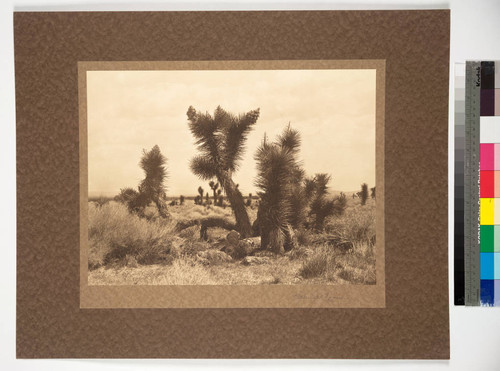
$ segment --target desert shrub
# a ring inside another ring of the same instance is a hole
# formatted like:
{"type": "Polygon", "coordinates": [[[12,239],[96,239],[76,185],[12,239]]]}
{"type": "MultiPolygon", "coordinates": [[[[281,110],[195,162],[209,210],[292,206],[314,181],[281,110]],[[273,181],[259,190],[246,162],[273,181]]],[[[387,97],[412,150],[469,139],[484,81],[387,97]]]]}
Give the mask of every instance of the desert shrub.
{"type": "Polygon", "coordinates": [[[93,269],[116,260],[123,259],[128,255],[132,256],[141,264],[148,264],[161,259],[161,255],[169,252],[173,226],[164,220],[149,221],[128,212],[127,207],[121,203],[110,202],[100,207],[96,207],[89,202],[89,223],[88,227],[89,243],[89,269],[93,269]]]}
{"type": "Polygon", "coordinates": [[[348,241],[353,244],[354,249],[358,248],[362,246],[373,247],[375,243],[376,234],[375,223],[375,206],[370,207],[361,207],[359,206],[348,209],[345,213],[343,217],[333,218],[328,221],[325,229],[328,234],[332,234],[344,240],[348,241]]]}
{"type": "Polygon", "coordinates": [[[302,266],[299,271],[300,276],[307,279],[321,276],[325,274],[331,259],[331,257],[325,249],[319,249],[309,258],[303,262],[302,266]]]}
{"type": "Polygon", "coordinates": [[[350,254],[339,255],[336,264],[336,275],[340,278],[352,284],[375,284],[376,280],[375,267],[375,260],[374,256],[370,254],[366,255],[357,250],[350,254]]]}
{"type": "Polygon", "coordinates": [[[93,202],[99,207],[114,199],[111,197],[102,196],[98,196],[96,197],[89,197],[88,200],[89,202],[93,202]]]}
{"type": "Polygon", "coordinates": [[[200,231],[200,227],[196,225],[193,225],[193,226],[186,228],[182,230],[178,233],[178,236],[192,242],[196,241],[199,239],[200,231]]]}
{"type": "Polygon", "coordinates": [[[295,231],[295,236],[299,245],[304,246],[308,246],[311,242],[311,232],[308,230],[304,228],[301,228],[295,231]]]}
{"type": "Polygon", "coordinates": [[[311,250],[303,246],[299,246],[293,249],[288,253],[288,257],[292,260],[298,259],[302,259],[308,257],[310,254],[311,250]]]}
{"type": "Polygon", "coordinates": [[[329,246],[323,246],[318,248],[308,257],[304,261],[299,271],[300,276],[307,279],[323,277],[329,281],[341,283],[358,284],[374,284],[376,280],[375,269],[375,258],[371,255],[365,256],[358,251],[354,251],[350,253],[342,253],[329,246]]]}

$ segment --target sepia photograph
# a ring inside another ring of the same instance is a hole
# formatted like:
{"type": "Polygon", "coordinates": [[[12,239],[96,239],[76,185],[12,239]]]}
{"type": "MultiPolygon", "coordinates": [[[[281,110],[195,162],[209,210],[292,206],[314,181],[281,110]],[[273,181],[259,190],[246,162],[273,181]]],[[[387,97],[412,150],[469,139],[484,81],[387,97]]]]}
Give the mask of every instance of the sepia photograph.
{"type": "Polygon", "coordinates": [[[85,247],[88,286],[154,285],[376,285],[377,279],[376,97],[376,69],[364,68],[294,69],[130,70],[86,70],[87,174],[87,243],[85,247]]]}

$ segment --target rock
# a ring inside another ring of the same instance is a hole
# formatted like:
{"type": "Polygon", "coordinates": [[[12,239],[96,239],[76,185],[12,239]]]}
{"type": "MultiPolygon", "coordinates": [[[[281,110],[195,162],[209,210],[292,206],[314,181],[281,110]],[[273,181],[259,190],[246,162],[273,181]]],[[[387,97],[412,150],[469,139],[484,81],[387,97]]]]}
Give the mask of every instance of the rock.
{"type": "Polygon", "coordinates": [[[232,230],[227,234],[226,239],[226,241],[229,246],[236,247],[238,246],[240,237],[240,233],[234,230],[232,230]]]}
{"type": "Polygon", "coordinates": [[[230,256],[225,253],[221,251],[215,250],[208,250],[200,252],[197,255],[197,260],[201,262],[202,264],[207,265],[215,265],[231,261],[232,259],[230,256]]]}
{"type": "Polygon", "coordinates": [[[130,255],[126,255],[125,260],[125,266],[129,267],[133,267],[134,268],[138,266],[138,265],[137,261],[135,257],[130,255]]]}
{"type": "Polygon", "coordinates": [[[261,237],[259,236],[260,237],[255,237],[247,238],[240,241],[244,241],[246,243],[255,250],[255,249],[260,248],[261,242],[261,237]]]}
{"type": "Polygon", "coordinates": [[[241,264],[246,265],[259,265],[269,263],[270,259],[267,257],[266,257],[247,256],[242,260],[241,264]]]}
{"type": "Polygon", "coordinates": [[[171,241],[171,246],[177,249],[183,250],[182,249],[184,245],[185,247],[186,241],[185,239],[180,237],[174,236],[171,241]]]}
{"type": "Polygon", "coordinates": [[[252,253],[253,256],[258,257],[274,257],[275,255],[272,251],[268,250],[260,250],[252,253]]]}

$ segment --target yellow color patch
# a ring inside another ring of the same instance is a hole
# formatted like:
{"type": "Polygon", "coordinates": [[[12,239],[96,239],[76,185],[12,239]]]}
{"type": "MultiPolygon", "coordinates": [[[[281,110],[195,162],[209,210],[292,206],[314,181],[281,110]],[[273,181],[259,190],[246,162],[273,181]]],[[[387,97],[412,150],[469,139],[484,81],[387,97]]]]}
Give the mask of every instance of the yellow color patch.
{"type": "Polygon", "coordinates": [[[495,211],[494,213],[495,205],[494,198],[481,198],[480,201],[480,224],[483,225],[494,225],[494,219],[495,211]]]}

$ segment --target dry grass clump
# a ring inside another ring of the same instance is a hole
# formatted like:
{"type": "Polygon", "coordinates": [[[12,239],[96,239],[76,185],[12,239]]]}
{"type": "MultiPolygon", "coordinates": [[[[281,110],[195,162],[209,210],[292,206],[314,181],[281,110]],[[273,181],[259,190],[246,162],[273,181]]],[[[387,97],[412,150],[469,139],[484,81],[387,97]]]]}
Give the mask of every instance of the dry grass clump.
{"type": "Polygon", "coordinates": [[[332,263],[333,255],[327,251],[329,247],[325,246],[317,249],[312,256],[304,261],[299,271],[300,276],[306,279],[317,277],[325,275],[329,267],[332,263]]]}
{"type": "Polygon", "coordinates": [[[141,264],[150,264],[161,259],[162,254],[168,254],[173,227],[171,223],[163,220],[149,221],[129,213],[125,205],[111,201],[99,207],[89,202],[89,224],[88,228],[89,238],[89,269],[94,269],[102,265],[124,258],[128,255],[132,256],[141,264]]]}
{"type": "Polygon", "coordinates": [[[373,247],[366,246],[362,248],[358,245],[353,252],[344,253],[328,245],[324,245],[316,249],[311,256],[304,260],[299,271],[300,276],[306,279],[319,278],[325,279],[333,283],[370,284],[375,284],[376,280],[375,267],[375,260],[373,252],[373,247]]]}
{"type": "Polygon", "coordinates": [[[375,202],[368,202],[365,206],[355,205],[348,208],[343,216],[330,219],[326,225],[325,229],[327,233],[336,237],[340,240],[349,242],[353,247],[355,249],[364,245],[373,246],[375,243],[376,230],[375,225],[375,202]]]}
{"type": "Polygon", "coordinates": [[[209,272],[202,264],[190,259],[178,259],[173,261],[171,265],[155,265],[141,266],[131,269],[130,268],[108,269],[102,267],[94,271],[89,276],[89,285],[206,285],[217,284],[209,272]]]}

